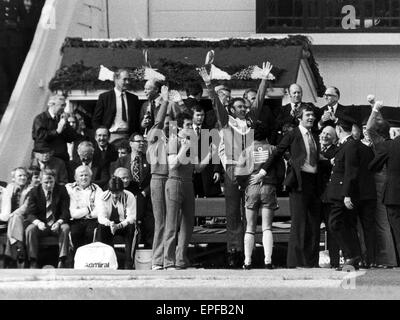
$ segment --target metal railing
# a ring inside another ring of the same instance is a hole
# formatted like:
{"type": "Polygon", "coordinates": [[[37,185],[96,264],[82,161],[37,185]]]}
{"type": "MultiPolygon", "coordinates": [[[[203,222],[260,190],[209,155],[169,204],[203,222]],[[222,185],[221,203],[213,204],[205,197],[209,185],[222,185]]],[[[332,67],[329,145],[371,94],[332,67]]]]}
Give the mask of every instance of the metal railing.
{"type": "Polygon", "coordinates": [[[256,0],[256,33],[284,33],[345,32],[400,32],[400,0],[256,0]]]}

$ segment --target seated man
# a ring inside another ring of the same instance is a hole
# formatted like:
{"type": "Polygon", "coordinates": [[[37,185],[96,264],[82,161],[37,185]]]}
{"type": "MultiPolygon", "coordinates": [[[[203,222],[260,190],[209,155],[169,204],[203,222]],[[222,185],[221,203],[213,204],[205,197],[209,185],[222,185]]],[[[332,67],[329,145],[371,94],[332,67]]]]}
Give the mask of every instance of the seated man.
{"type": "Polygon", "coordinates": [[[69,208],[72,221],[70,223],[71,227],[71,237],[75,253],[79,247],[93,242],[94,231],[98,224],[97,221],[97,212],[95,209],[95,203],[99,201],[103,191],[98,185],[91,183],[92,175],[92,171],[89,166],[81,165],[75,171],[75,183],[70,183],[65,186],[67,190],[70,198],[70,206],[69,208]]]}
{"type": "Polygon", "coordinates": [[[58,268],[66,268],[66,258],[68,254],[69,244],[69,225],[66,223],[70,220],[69,207],[69,196],[64,186],[56,184],[56,173],[52,170],[46,169],[41,172],[41,184],[37,187],[33,188],[30,194],[26,215],[27,219],[30,223],[25,231],[26,237],[26,246],[31,268],[37,268],[37,261],[39,246],[39,238],[45,236],[57,236],[59,240],[59,259],[58,268]]]}
{"type": "Polygon", "coordinates": [[[117,177],[112,177],[108,184],[108,190],[103,193],[96,205],[98,212],[98,218],[99,226],[98,230],[99,234],[99,240],[104,243],[112,246],[115,236],[122,236],[125,244],[125,269],[133,269],[133,260],[131,255],[132,245],[136,220],[136,200],[134,196],[131,192],[124,190],[124,185],[122,180],[117,177]]]}

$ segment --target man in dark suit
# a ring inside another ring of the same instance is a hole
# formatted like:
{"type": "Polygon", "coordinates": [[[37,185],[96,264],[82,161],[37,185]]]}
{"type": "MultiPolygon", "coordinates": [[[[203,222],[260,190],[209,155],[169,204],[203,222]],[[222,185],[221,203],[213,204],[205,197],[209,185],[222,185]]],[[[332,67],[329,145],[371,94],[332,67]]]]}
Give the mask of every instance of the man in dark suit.
{"type": "Polygon", "coordinates": [[[88,141],[84,141],[79,144],[77,152],[79,159],[71,162],[70,167],[71,171],[69,174],[71,183],[74,182],[73,177],[75,177],[75,170],[79,167],[83,165],[88,166],[91,170],[92,173],[91,178],[91,182],[97,185],[101,188],[104,188],[107,184],[109,180],[109,175],[106,167],[100,165],[100,158],[94,158],[94,147],[92,143],[88,141]]]}
{"type": "Polygon", "coordinates": [[[290,237],[288,246],[287,265],[288,268],[302,267],[319,267],[320,215],[320,183],[318,173],[319,150],[318,137],[312,130],[315,119],[313,106],[305,104],[301,106],[297,113],[298,126],[284,136],[277,148],[276,153],[264,164],[263,168],[267,173],[275,161],[283,156],[288,149],[290,152],[290,159],[284,184],[289,190],[290,207],[292,223],[290,237]]]}
{"type": "Polygon", "coordinates": [[[337,243],[330,230],[329,223],[330,208],[330,204],[327,198],[326,189],[328,183],[331,175],[333,165],[331,160],[334,159],[337,149],[336,143],[337,141],[337,136],[335,130],[332,126],[325,126],[320,135],[320,145],[321,145],[319,166],[322,186],[322,194],[321,198],[322,202],[322,218],[325,223],[327,235],[327,246],[329,251],[330,263],[332,268],[339,268],[340,258],[339,251],[340,249],[337,243]]]}
{"type": "Polygon", "coordinates": [[[68,123],[67,119],[63,114],[66,104],[64,96],[58,95],[54,95],[49,98],[48,106],[48,110],[36,116],[33,122],[32,132],[32,136],[35,146],[45,143],[52,149],[54,153],[53,155],[65,161],[68,168],[69,156],[67,147],[67,143],[74,141],[78,138],[78,134],[68,123]]]}
{"type": "Polygon", "coordinates": [[[359,240],[357,234],[357,210],[359,203],[360,196],[359,187],[359,172],[360,162],[359,141],[354,140],[351,134],[352,126],[351,119],[345,118],[339,118],[336,124],[336,132],[339,139],[339,146],[334,159],[334,164],[330,180],[327,187],[327,196],[328,200],[331,204],[331,210],[329,218],[329,223],[332,233],[343,252],[345,260],[344,266],[351,266],[357,268],[361,258],[361,250],[359,240]]]}
{"type": "Polygon", "coordinates": [[[146,141],[142,135],[138,133],[134,133],[130,138],[130,144],[132,151],[130,155],[118,159],[115,164],[116,172],[112,173],[119,177],[124,181],[125,177],[120,175],[120,174],[124,175],[124,172],[119,172],[119,168],[124,168],[128,169],[132,178],[131,185],[126,189],[131,192],[136,196],[137,202],[137,220],[140,226],[142,240],[146,248],[151,248],[153,243],[154,233],[154,218],[151,203],[150,192],[151,168],[146,157],[146,141]]]}
{"type": "MultiPolygon", "coordinates": [[[[298,127],[299,121],[296,115],[299,112],[300,108],[306,104],[310,105],[313,110],[315,118],[316,118],[312,129],[313,132],[318,132],[318,123],[321,117],[321,113],[320,109],[315,106],[311,103],[302,102],[303,92],[301,86],[297,84],[292,84],[289,88],[290,103],[282,107],[276,119],[276,125],[277,131],[281,133],[284,125],[291,125],[294,127],[298,127]]],[[[282,138],[282,134],[277,138],[279,142],[282,138]]]]}
{"type": "Polygon", "coordinates": [[[118,159],[118,153],[114,145],[109,143],[110,137],[109,130],[105,127],[100,127],[96,130],[95,137],[96,143],[94,149],[93,159],[96,159],[96,165],[98,169],[96,175],[93,175],[93,181],[97,181],[97,183],[101,183],[99,185],[104,191],[107,187],[107,185],[110,178],[110,164],[118,159]]]}
{"type": "Polygon", "coordinates": [[[30,194],[26,215],[30,225],[25,229],[27,251],[29,256],[31,268],[37,268],[37,262],[39,246],[39,238],[43,236],[57,236],[59,240],[59,259],[58,268],[66,268],[65,263],[69,248],[69,233],[70,229],[67,223],[70,219],[69,208],[69,196],[64,186],[57,185],[55,182],[55,171],[46,169],[42,173],[41,184],[33,189],[30,194]]]}
{"type": "MultiPolygon", "coordinates": [[[[386,165],[387,171],[383,192],[383,202],[387,209],[388,218],[394,239],[397,255],[399,258],[400,254],[400,196],[399,198],[400,190],[400,135],[393,140],[387,139],[375,144],[376,155],[369,167],[372,171],[377,172],[381,171],[386,165]]],[[[372,111],[376,114],[381,110],[382,104],[376,103],[372,111]]],[[[383,126],[382,122],[378,125],[383,126]]]]}
{"type": "MultiPolygon", "coordinates": [[[[202,172],[194,172],[194,186],[195,196],[200,197],[215,197],[221,194],[220,181],[222,170],[222,165],[218,164],[211,164],[211,161],[210,164],[206,166],[202,172]]],[[[203,108],[199,105],[192,107],[193,115],[193,129],[195,133],[198,138],[198,149],[197,149],[199,157],[198,159],[199,163],[205,158],[201,155],[201,148],[202,144],[201,135],[201,130],[206,128],[203,128],[203,124],[205,117],[205,113],[203,108]]]]}
{"type": "Polygon", "coordinates": [[[322,113],[320,121],[318,123],[318,127],[321,129],[326,126],[330,126],[335,127],[338,118],[342,116],[345,112],[345,107],[339,103],[340,96],[340,92],[338,88],[331,86],[333,87],[328,87],[325,91],[324,96],[327,104],[321,108],[321,113],[322,113]]]}
{"type": "Polygon", "coordinates": [[[123,69],[119,69],[114,76],[115,88],[100,95],[95,108],[92,123],[95,130],[100,127],[103,126],[110,130],[111,138],[110,142],[123,138],[127,138],[134,132],[138,131],[140,127],[140,118],[139,120],[140,107],[139,100],[137,96],[128,92],[127,90],[129,83],[129,74],[127,70],[123,69]]]}

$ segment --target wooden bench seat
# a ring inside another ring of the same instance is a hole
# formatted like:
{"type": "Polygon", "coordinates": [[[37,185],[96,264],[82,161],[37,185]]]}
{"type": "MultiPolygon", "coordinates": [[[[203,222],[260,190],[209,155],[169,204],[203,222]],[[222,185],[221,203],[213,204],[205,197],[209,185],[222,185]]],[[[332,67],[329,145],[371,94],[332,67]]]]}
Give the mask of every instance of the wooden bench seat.
{"type": "MultiPolygon", "coordinates": [[[[272,230],[273,234],[274,243],[286,243],[289,241],[290,231],[290,221],[289,198],[278,198],[279,209],[275,211],[273,226],[272,230]]],[[[193,232],[191,243],[194,244],[219,243],[227,243],[226,232],[226,226],[219,226],[213,227],[213,225],[207,226],[206,224],[201,226],[195,226],[193,232]]],[[[195,217],[225,217],[225,198],[197,198],[195,202],[195,217]]],[[[262,229],[260,225],[258,225],[256,231],[255,239],[257,243],[262,243],[262,229]]],[[[321,242],[325,242],[325,231],[323,227],[321,230],[321,242]]]]}

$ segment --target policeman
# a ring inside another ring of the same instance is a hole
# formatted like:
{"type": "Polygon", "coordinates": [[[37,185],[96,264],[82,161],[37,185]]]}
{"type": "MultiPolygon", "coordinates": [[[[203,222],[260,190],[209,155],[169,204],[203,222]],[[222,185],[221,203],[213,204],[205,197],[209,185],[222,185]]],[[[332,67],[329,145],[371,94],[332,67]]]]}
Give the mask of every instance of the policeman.
{"type": "Polygon", "coordinates": [[[23,47],[23,43],[20,25],[23,12],[23,4],[22,0],[0,0],[0,93],[0,113],[4,113],[4,108],[7,104],[10,96],[14,88],[23,60],[22,51],[23,47]]]}

